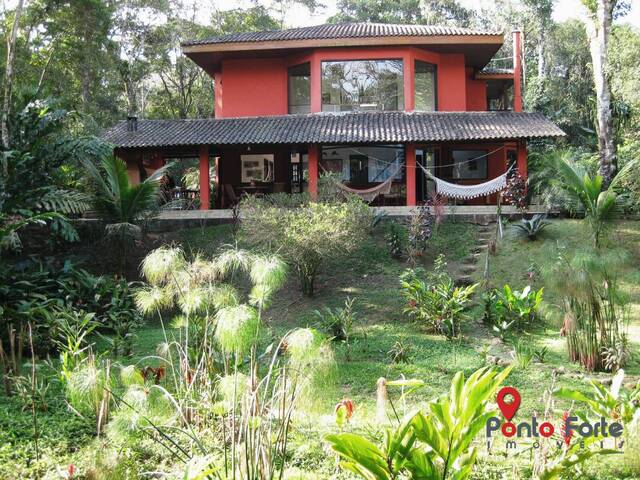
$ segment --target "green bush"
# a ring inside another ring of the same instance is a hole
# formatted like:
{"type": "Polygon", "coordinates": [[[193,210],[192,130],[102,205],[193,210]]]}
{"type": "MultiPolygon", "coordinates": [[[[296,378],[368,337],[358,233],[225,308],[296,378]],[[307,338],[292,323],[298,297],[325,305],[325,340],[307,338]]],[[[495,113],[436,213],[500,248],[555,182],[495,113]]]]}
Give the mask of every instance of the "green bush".
{"type": "Polygon", "coordinates": [[[352,253],[358,248],[369,233],[371,227],[372,215],[367,205],[357,198],[351,198],[344,202],[314,202],[294,208],[275,206],[267,199],[252,199],[241,204],[242,217],[241,236],[251,245],[265,251],[276,252],[292,266],[298,275],[303,293],[309,297],[314,291],[314,282],[322,267],[331,260],[338,260],[352,253]]]}
{"type": "Polygon", "coordinates": [[[0,340],[6,341],[7,325],[12,324],[19,335],[25,335],[24,327],[30,319],[34,326],[34,343],[39,351],[46,353],[55,350],[56,328],[59,311],[91,312],[100,331],[115,335],[115,346],[116,353],[130,354],[133,329],[140,324],[141,318],[136,309],[132,292],[136,283],[105,276],[95,276],[83,269],[76,267],[69,260],[60,266],[49,260],[29,259],[18,264],[6,267],[0,274],[0,340]]]}
{"type": "Polygon", "coordinates": [[[529,285],[521,291],[514,290],[506,283],[502,290],[494,289],[490,297],[494,303],[488,306],[490,310],[486,314],[497,324],[501,324],[506,323],[513,326],[517,329],[522,329],[532,324],[541,305],[543,293],[543,288],[533,291],[529,285]]]}
{"type": "Polygon", "coordinates": [[[407,302],[404,312],[411,317],[449,338],[457,337],[460,332],[460,323],[466,318],[465,311],[478,284],[464,287],[457,287],[445,270],[446,264],[442,255],[436,259],[433,271],[426,273],[420,269],[409,269],[401,275],[401,293],[407,302]]]}
{"type": "Polygon", "coordinates": [[[394,258],[401,258],[407,249],[408,241],[408,232],[405,226],[395,221],[390,221],[385,226],[385,236],[384,236],[390,255],[394,258]]]}

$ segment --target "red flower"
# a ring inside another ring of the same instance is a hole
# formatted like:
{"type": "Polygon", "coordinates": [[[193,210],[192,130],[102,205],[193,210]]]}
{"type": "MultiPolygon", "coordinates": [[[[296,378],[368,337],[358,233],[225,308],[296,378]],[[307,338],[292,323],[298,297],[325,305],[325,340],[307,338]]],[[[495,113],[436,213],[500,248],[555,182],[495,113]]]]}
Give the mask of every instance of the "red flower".
{"type": "Polygon", "coordinates": [[[345,411],[346,411],[346,419],[349,420],[353,415],[354,408],[354,404],[352,400],[350,399],[343,399],[342,401],[337,404],[335,408],[335,412],[338,412],[338,410],[344,407],[345,411]]]}
{"type": "Polygon", "coordinates": [[[71,463],[68,467],[68,471],[69,479],[73,478],[75,471],[75,466],[72,464],[71,463]]]}

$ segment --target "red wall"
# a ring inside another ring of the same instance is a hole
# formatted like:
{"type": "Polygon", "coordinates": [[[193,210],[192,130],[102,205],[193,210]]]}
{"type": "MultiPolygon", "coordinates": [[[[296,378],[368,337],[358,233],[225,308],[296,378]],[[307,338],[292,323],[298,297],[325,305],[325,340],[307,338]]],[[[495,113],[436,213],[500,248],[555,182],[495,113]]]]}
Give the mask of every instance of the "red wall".
{"type": "Polygon", "coordinates": [[[438,79],[438,110],[443,111],[466,111],[466,78],[464,54],[448,54],[440,56],[440,62],[437,73],[438,79]]]}
{"type": "Polygon", "coordinates": [[[464,54],[440,54],[413,47],[378,47],[374,48],[328,48],[318,49],[308,54],[298,54],[294,56],[274,58],[229,59],[222,62],[221,71],[215,74],[215,117],[227,117],[272,115],[280,115],[288,113],[287,67],[305,62],[310,62],[312,75],[311,84],[311,112],[321,112],[321,84],[319,80],[321,62],[332,60],[400,58],[404,61],[405,91],[405,110],[410,111],[414,109],[414,86],[413,77],[415,60],[423,60],[437,65],[438,111],[479,111],[486,110],[486,82],[473,80],[473,69],[465,67],[464,54]]]}
{"type": "Polygon", "coordinates": [[[222,65],[221,80],[219,88],[223,92],[220,99],[216,98],[216,113],[221,117],[257,116],[266,115],[280,115],[287,114],[288,107],[287,92],[287,72],[285,58],[267,58],[265,59],[251,59],[225,60],[222,65]],[[217,102],[222,103],[218,108],[217,102]]]}
{"type": "Polygon", "coordinates": [[[474,79],[474,72],[472,68],[467,68],[466,71],[466,92],[467,100],[466,111],[487,111],[487,106],[486,90],[487,86],[486,81],[474,79]]]}

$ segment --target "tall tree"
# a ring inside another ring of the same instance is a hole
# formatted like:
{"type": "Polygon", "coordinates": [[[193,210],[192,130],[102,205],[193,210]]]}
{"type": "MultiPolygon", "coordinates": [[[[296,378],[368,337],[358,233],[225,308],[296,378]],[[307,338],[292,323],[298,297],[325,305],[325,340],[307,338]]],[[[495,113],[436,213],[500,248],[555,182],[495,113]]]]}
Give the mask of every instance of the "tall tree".
{"type": "Polygon", "coordinates": [[[5,150],[10,149],[10,136],[8,122],[11,106],[11,102],[14,74],[14,67],[15,51],[19,25],[24,5],[24,0],[19,0],[16,8],[14,12],[14,17],[10,35],[7,40],[7,45],[6,66],[4,84],[4,94],[2,111],[1,126],[2,145],[5,150]]]}
{"type": "Polygon", "coordinates": [[[597,104],[596,122],[599,152],[599,170],[604,180],[605,187],[611,183],[617,168],[617,149],[615,141],[612,102],[611,97],[611,91],[609,82],[608,55],[609,44],[614,14],[614,10],[618,9],[618,14],[628,9],[628,4],[622,0],[582,0],[588,12],[588,18],[585,25],[589,37],[597,104]]]}
{"type": "Polygon", "coordinates": [[[328,20],[333,23],[349,21],[384,23],[408,23],[471,26],[475,17],[475,12],[464,7],[456,0],[435,0],[431,1],[421,0],[339,0],[337,4],[338,13],[328,20]]]}

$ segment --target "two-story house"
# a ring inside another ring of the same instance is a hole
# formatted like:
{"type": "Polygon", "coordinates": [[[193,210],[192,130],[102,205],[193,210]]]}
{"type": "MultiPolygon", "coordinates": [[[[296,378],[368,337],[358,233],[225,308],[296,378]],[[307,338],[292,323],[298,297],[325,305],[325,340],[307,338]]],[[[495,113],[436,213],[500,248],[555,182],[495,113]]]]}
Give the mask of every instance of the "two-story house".
{"type": "MultiPolygon", "coordinates": [[[[346,23],[233,35],[183,42],[183,52],[211,76],[215,90],[214,119],[148,120],[130,118],[107,131],[104,137],[115,145],[115,154],[126,160],[131,178],[136,179],[170,159],[199,158],[200,176],[200,202],[203,209],[228,207],[243,193],[317,191],[319,174],[334,171],[350,189],[369,189],[384,182],[393,184],[387,195],[375,201],[412,206],[425,200],[435,187],[422,168],[451,183],[468,184],[483,183],[504,173],[513,164],[524,178],[527,174],[527,139],[562,136],[563,132],[541,114],[522,111],[520,33],[514,32],[513,69],[485,69],[503,44],[503,33],[437,26],[346,23]],[[210,166],[214,167],[216,183],[215,198],[209,198],[210,166]]],[[[486,204],[495,202],[495,196],[486,196],[472,202],[486,204]]]]}

